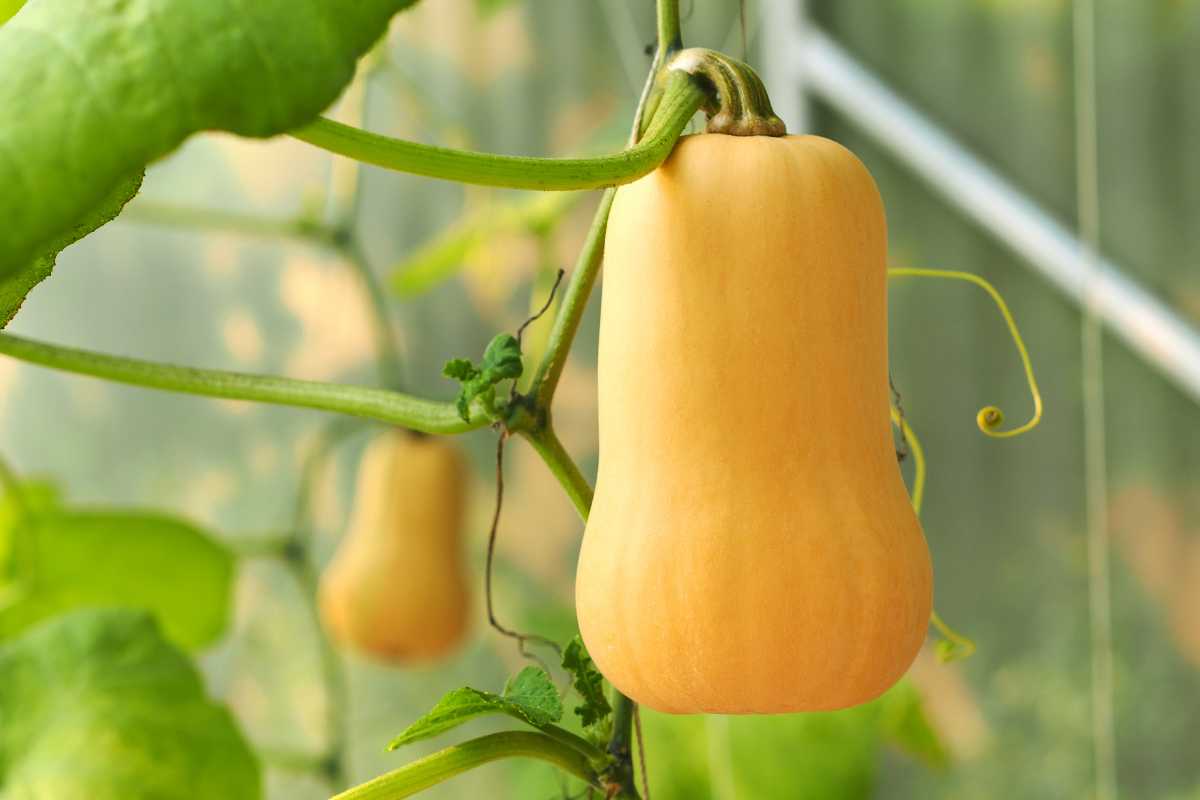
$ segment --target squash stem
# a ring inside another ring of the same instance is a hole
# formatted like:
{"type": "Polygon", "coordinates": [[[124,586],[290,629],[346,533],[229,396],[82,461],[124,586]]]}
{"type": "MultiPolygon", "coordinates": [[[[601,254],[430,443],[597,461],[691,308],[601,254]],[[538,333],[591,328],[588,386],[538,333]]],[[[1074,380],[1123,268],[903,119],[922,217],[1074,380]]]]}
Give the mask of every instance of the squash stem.
{"type": "Polygon", "coordinates": [[[444,749],[366,782],[335,796],[332,800],[394,800],[409,797],[464,772],[499,759],[518,757],[534,758],[554,765],[594,787],[599,788],[600,782],[587,757],[575,748],[560,742],[542,733],[521,731],[509,731],[484,736],[444,749]]]}
{"type": "Polygon", "coordinates": [[[547,424],[533,430],[525,429],[519,431],[530,443],[541,457],[567,494],[582,519],[586,522],[593,498],[593,489],[576,464],[567,452],[551,426],[547,424]]]}
{"type": "Polygon", "coordinates": [[[674,52],[682,48],[680,8],[679,0],[660,0],[657,4],[657,33],[658,37],[657,54],[664,55],[674,52]]]}
{"type": "Polygon", "coordinates": [[[553,191],[593,189],[628,183],[652,171],[667,158],[684,128],[708,97],[705,87],[688,73],[676,73],[667,77],[661,101],[646,133],[635,145],[618,153],[596,158],[555,159],[478,153],[433,146],[391,138],[322,118],[292,132],[293,137],[336,154],[389,169],[463,183],[510,188],[553,191]]]}
{"type": "Polygon", "coordinates": [[[711,89],[709,101],[703,106],[708,119],[707,132],[739,136],[767,136],[778,137],[786,135],[786,126],[774,112],[761,79],[750,66],[719,52],[702,48],[689,48],[675,53],[666,64],[666,76],[681,71],[698,79],[711,89]]]}

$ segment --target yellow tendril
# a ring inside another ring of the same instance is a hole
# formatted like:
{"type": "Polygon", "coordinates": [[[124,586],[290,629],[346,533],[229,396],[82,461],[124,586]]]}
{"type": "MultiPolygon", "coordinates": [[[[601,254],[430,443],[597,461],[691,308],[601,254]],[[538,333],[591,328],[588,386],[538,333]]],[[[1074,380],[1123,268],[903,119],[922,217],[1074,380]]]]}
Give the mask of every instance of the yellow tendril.
{"type": "Polygon", "coordinates": [[[940,617],[934,609],[931,614],[931,623],[944,639],[936,645],[936,653],[939,660],[943,663],[948,663],[970,657],[976,651],[976,646],[973,640],[958,633],[948,626],[940,617]]]}
{"type": "MultiPolygon", "coordinates": [[[[926,480],[926,464],[923,448],[918,437],[900,413],[896,406],[890,408],[892,423],[899,428],[908,445],[913,458],[914,472],[911,501],[915,513],[920,516],[926,480]]],[[[936,653],[939,660],[945,663],[967,658],[975,652],[977,646],[971,639],[953,630],[942,620],[934,609],[930,619],[931,624],[944,639],[936,645],[936,653]]]]}
{"type": "Polygon", "coordinates": [[[891,406],[891,417],[893,424],[900,428],[902,435],[909,445],[914,461],[914,475],[911,493],[911,501],[915,512],[919,517],[921,510],[926,478],[926,467],[923,449],[915,433],[896,407],[891,406]]]}
{"type": "Polygon", "coordinates": [[[1007,326],[1023,366],[1034,407],[1034,413],[1028,421],[1019,427],[1004,431],[997,430],[1006,417],[998,407],[988,406],[981,409],[976,416],[977,425],[984,434],[996,438],[1010,438],[1027,432],[1039,424],[1043,411],[1042,399],[1027,349],[1014,319],[1003,297],[988,281],[977,275],[968,272],[915,268],[890,268],[887,273],[892,277],[925,277],[965,281],[982,288],[994,301],[1007,326]]]}

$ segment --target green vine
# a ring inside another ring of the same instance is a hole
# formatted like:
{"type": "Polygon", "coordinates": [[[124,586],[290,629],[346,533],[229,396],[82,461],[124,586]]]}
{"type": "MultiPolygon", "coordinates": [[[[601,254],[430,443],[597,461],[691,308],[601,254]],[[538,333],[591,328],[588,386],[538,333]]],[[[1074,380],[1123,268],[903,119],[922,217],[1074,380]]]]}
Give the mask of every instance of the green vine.
{"type": "Polygon", "coordinates": [[[461,419],[454,404],[427,400],[406,394],[382,389],[228,371],[203,369],[103,354],[85,350],[43,343],[0,332],[0,353],[28,362],[63,371],[92,376],[120,383],[218,398],[261,402],[326,410],[367,418],[430,434],[456,434],[487,426],[490,421],[478,407],[473,407],[468,422],[461,419]]]}
{"type": "Polygon", "coordinates": [[[616,154],[596,158],[560,159],[511,156],[471,152],[410,142],[379,135],[323,118],[293,132],[291,136],[323,149],[362,162],[407,173],[471,184],[534,190],[573,190],[594,189],[628,183],[650,172],[666,159],[684,128],[708,97],[704,88],[687,73],[677,73],[668,79],[659,108],[645,134],[637,144],[616,154]]]}
{"type": "Polygon", "coordinates": [[[586,756],[577,749],[543,733],[524,731],[509,731],[484,736],[449,747],[334,796],[333,800],[397,800],[411,796],[469,770],[500,759],[518,757],[538,759],[554,765],[595,788],[601,788],[600,779],[586,756]]]}

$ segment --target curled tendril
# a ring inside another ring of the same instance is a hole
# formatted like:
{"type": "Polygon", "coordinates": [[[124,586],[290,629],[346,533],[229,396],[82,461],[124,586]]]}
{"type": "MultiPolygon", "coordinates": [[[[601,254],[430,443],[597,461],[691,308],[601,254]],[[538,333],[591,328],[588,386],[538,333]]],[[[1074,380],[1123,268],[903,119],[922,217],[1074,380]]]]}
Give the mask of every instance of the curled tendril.
{"type": "Polygon", "coordinates": [[[955,631],[946,624],[934,609],[931,613],[931,624],[944,638],[936,645],[936,655],[943,664],[967,658],[975,652],[976,648],[974,641],[955,631]]]}
{"type": "MultiPolygon", "coordinates": [[[[897,407],[893,405],[890,410],[892,423],[899,428],[908,443],[914,466],[914,473],[911,500],[914,512],[920,516],[926,480],[926,465],[923,448],[919,439],[897,407]]],[[[955,631],[944,622],[935,610],[931,611],[930,623],[943,638],[936,646],[936,653],[939,660],[946,663],[967,658],[975,652],[977,646],[971,639],[955,631]]]]}
{"type": "Polygon", "coordinates": [[[983,289],[991,297],[1004,320],[1019,355],[1026,377],[1034,408],[1033,414],[1029,420],[1018,427],[1007,430],[997,430],[1006,417],[997,406],[988,406],[981,409],[976,416],[976,422],[983,434],[996,438],[1009,438],[1028,432],[1038,425],[1042,418],[1043,404],[1027,349],[1012,314],[1002,296],[988,281],[977,275],[968,272],[915,268],[890,268],[887,273],[892,277],[925,277],[964,281],[971,283],[983,289]]]}

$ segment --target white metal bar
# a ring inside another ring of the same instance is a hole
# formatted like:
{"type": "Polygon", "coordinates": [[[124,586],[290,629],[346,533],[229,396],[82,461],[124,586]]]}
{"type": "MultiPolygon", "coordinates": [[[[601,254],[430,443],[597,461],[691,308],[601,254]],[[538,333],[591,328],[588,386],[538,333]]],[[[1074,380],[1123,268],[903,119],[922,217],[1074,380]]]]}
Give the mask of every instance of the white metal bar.
{"type": "MultiPolygon", "coordinates": [[[[1005,179],[915,110],[824,34],[811,27],[793,27],[782,52],[771,57],[791,61],[786,71],[791,83],[800,80],[803,87],[826,101],[872,136],[895,157],[917,173],[959,209],[1004,243],[1072,300],[1082,305],[1089,268],[1095,270],[1086,289],[1099,318],[1143,359],[1153,364],[1194,399],[1200,402],[1200,336],[1194,328],[1107,259],[1092,256],[1074,235],[1005,179]]],[[[777,79],[783,67],[776,61],[777,79]]]]}
{"type": "Polygon", "coordinates": [[[806,23],[806,0],[763,0],[760,8],[763,76],[768,86],[781,87],[772,93],[772,106],[777,115],[784,121],[790,133],[804,133],[812,129],[802,71],[793,56],[797,35],[804,31],[806,23]]]}

